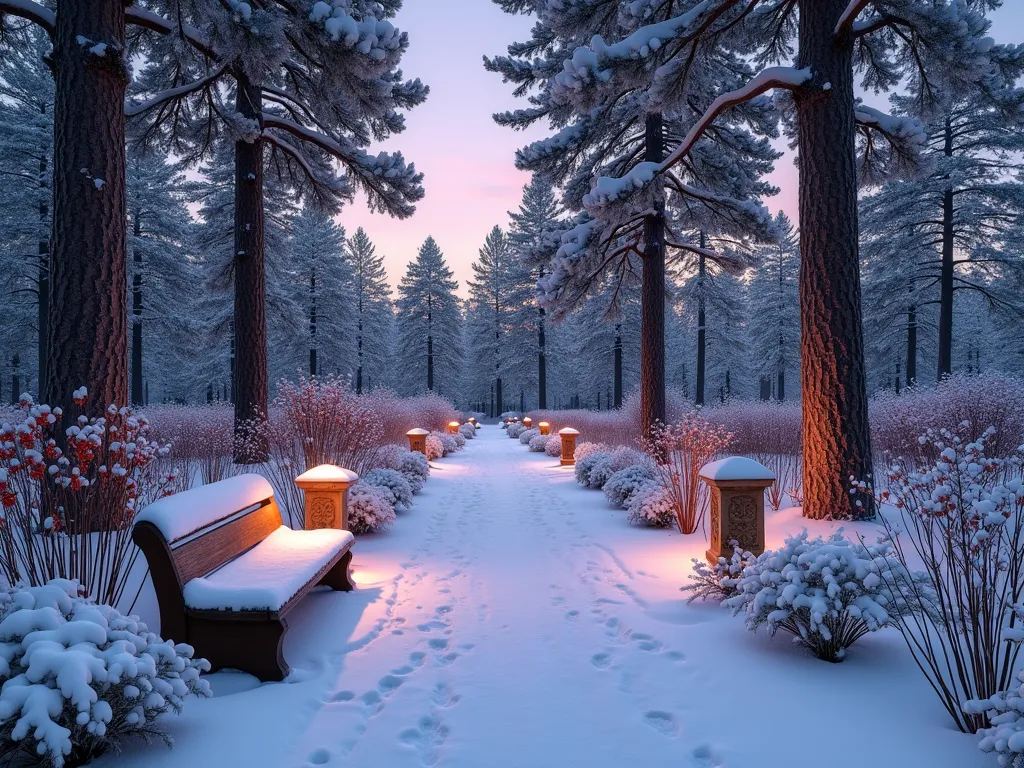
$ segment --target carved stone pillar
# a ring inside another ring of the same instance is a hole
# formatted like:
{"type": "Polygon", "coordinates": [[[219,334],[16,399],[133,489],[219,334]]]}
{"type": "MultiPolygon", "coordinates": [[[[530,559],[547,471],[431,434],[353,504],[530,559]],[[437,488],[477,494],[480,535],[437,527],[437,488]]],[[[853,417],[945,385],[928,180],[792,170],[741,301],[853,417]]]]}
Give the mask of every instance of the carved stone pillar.
{"type": "Polygon", "coordinates": [[[429,431],[421,428],[416,428],[408,431],[406,434],[410,444],[410,451],[419,452],[426,456],[426,437],[429,435],[429,431]]]}
{"type": "Polygon", "coordinates": [[[572,428],[567,427],[560,430],[559,434],[561,438],[562,449],[560,465],[564,466],[572,466],[576,464],[574,455],[579,432],[572,428]]]}
{"type": "Polygon", "coordinates": [[[328,528],[348,529],[347,502],[347,493],[350,486],[358,480],[358,475],[352,471],[332,465],[325,464],[312,468],[295,479],[295,483],[305,494],[305,529],[310,530],[328,528]]]}
{"type": "Polygon", "coordinates": [[[539,422],[538,427],[541,435],[546,436],[550,434],[550,425],[547,421],[539,422]]]}
{"type": "Polygon", "coordinates": [[[770,470],[754,460],[743,457],[731,457],[709,463],[700,470],[700,478],[710,487],[710,546],[706,553],[708,561],[713,564],[718,562],[719,557],[731,558],[733,549],[729,541],[735,539],[741,548],[755,555],[761,554],[765,549],[764,492],[775,480],[775,475],[770,470]]]}
{"type": "Polygon", "coordinates": [[[447,426],[447,432],[452,435],[457,434],[459,429],[460,423],[457,421],[450,421],[447,426]]]}

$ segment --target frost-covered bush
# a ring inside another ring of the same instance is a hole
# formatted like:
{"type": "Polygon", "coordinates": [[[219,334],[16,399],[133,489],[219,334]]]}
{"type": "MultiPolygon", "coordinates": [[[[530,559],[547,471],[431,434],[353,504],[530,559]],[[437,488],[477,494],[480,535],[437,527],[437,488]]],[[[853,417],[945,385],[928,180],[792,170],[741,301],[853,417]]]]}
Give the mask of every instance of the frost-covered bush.
{"type": "Polygon", "coordinates": [[[643,464],[630,466],[613,473],[604,485],[603,490],[606,498],[611,505],[620,508],[626,507],[632,495],[644,485],[656,480],[656,472],[650,467],[643,464]]]}
{"type": "Polygon", "coordinates": [[[544,449],[547,456],[556,457],[560,457],[562,452],[561,445],[561,438],[555,434],[551,436],[546,436],[545,449],[544,449]]]}
{"type": "MultiPolygon", "coordinates": [[[[454,435],[442,432],[435,432],[428,436],[428,443],[430,437],[434,437],[440,442],[444,456],[455,453],[461,448],[454,435]]],[[[428,444],[428,458],[436,458],[430,455],[429,445],[428,444]]]]}
{"type": "Polygon", "coordinates": [[[643,466],[653,468],[653,463],[646,454],[638,450],[629,448],[619,448],[594,465],[589,474],[588,487],[602,489],[611,476],[617,472],[632,466],[643,466]]]}
{"type": "Polygon", "coordinates": [[[476,429],[472,423],[462,423],[459,428],[459,434],[466,440],[475,438],[476,433],[476,429]]]}
{"type": "Polygon", "coordinates": [[[716,599],[720,602],[736,594],[740,578],[745,568],[757,559],[753,554],[740,548],[738,542],[734,539],[729,542],[734,549],[731,558],[719,557],[716,564],[710,566],[705,560],[693,559],[693,572],[689,577],[694,583],[681,587],[679,591],[692,592],[687,602],[692,602],[697,599],[703,600],[716,599]]]}
{"type": "Polygon", "coordinates": [[[574,460],[578,462],[590,455],[596,453],[601,453],[605,454],[613,452],[605,443],[585,442],[577,443],[574,453],[574,460]]]}
{"type": "Polygon", "coordinates": [[[529,442],[529,450],[532,452],[543,452],[546,450],[546,446],[550,436],[543,435],[539,434],[534,435],[529,442]]]}
{"type": "Polygon", "coordinates": [[[513,439],[519,438],[522,433],[526,431],[526,427],[520,423],[510,423],[507,429],[508,436],[513,439]]]}
{"type": "Polygon", "coordinates": [[[518,438],[521,444],[528,445],[533,438],[540,435],[540,432],[538,428],[528,428],[530,429],[525,429],[520,433],[518,438]]]}
{"type": "Polygon", "coordinates": [[[348,525],[351,532],[358,535],[383,530],[396,521],[395,510],[391,500],[393,495],[390,489],[376,486],[360,479],[348,490],[348,525]]]}
{"type": "Polygon", "coordinates": [[[0,695],[0,761],[6,765],[30,757],[34,764],[57,768],[82,765],[110,749],[128,737],[161,738],[170,745],[170,738],[156,727],[156,718],[168,712],[180,713],[187,695],[211,696],[210,686],[199,674],[210,669],[206,659],[194,659],[191,646],[163,641],[135,617],[125,617],[109,606],[95,604],[79,596],[77,582],[56,579],[43,586],[0,589],[0,679],[4,680],[0,695]]]}
{"type": "Polygon", "coordinates": [[[596,452],[588,454],[581,459],[577,457],[575,465],[575,478],[578,483],[585,486],[590,487],[590,473],[599,462],[609,457],[611,454],[596,452]]]}
{"type": "Polygon", "coordinates": [[[426,436],[425,442],[426,444],[426,456],[428,460],[434,460],[442,458],[445,454],[444,443],[437,434],[431,434],[426,436]]]}
{"type": "Polygon", "coordinates": [[[370,471],[361,477],[362,482],[387,490],[391,495],[391,502],[393,506],[401,506],[409,509],[412,505],[413,489],[408,479],[399,471],[386,468],[379,468],[370,471]]]}
{"type": "Polygon", "coordinates": [[[848,648],[866,633],[879,630],[892,622],[890,611],[899,612],[889,585],[894,578],[909,583],[910,577],[894,555],[891,544],[868,546],[847,540],[839,529],[827,539],[819,537],[810,540],[807,530],[786,540],[781,549],[765,552],[745,568],[736,586],[737,594],[723,601],[735,614],[745,613],[747,628],[754,631],[766,624],[772,636],[780,629],[793,634],[794,641],[808,647],[817,658],[832,662],[842,662],[848,648]]]}
{"type": "Polygon", "coordinates": [[[1016,768],[1020,765],[1024,754],[1024,669],[1016,674],[1017,685],[1007,691],[1001,691],[987,699],[967,701],[962,707],[966,713],[987,718],[992,727],[979,729],[978,734],[982,737],[979,746],[982,751],[996,754],[1000,766],[1016,768]]]}
{"type": "Polygon", "coordinates": [[[644,485],[631,495],[627,508],[627,518],[630,523],[652,527],[671,527],[675,519],[675,509],[673,499],[668,490],[656,483],[650,483],[644,485]]]}
{"type": "Polygon", "coordinates": [[[414,494],[418,492],[424,487],[430,473],[428,459],[421,452],[413,452],[401,446],[389,446],[387,451],[381,452],[385,459],[384,467],[396,470],[402,474],[408,481],[414,494]]]}

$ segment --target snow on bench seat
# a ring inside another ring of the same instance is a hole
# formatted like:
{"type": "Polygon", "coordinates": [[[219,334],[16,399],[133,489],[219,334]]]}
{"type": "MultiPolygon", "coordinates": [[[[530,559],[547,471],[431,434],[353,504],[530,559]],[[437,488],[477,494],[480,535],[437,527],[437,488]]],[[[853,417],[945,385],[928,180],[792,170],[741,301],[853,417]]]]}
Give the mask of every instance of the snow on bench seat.
{"type": "Polygon", "coordinates": [[[337,552],[355,541],[351,532],[335,529],[296,531],[282,525],[254,547],[207,576],[192,579],[184,585],[184,597],[187,607],[196,610],[259,610],[278,611],[326,566],[337,552]]]}
{"type": "Polygon", "coordinates": [[[154,524],[168,542],[172,543],[273,496],[273,489],[265,478],[256,474],[241,474],[217,482],[201,486],[160,499],[148,505],[136,518],[136,522],[149,522],[154,524]]]}

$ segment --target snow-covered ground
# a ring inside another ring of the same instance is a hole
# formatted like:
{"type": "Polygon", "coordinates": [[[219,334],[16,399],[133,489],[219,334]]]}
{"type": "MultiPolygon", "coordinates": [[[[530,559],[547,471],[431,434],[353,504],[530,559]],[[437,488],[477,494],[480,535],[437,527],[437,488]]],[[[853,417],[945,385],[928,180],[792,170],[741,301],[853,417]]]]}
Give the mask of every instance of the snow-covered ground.
{"type": "MultiPolygon", "coordinates": [[[[261,685],[247,675],[225,672],[211,676],[215,699],[189,702],[184,715],[164,722],[176,741],[174,749],[133,747],[97,763],[106,768],[352,766],[356,768],[561,768],[635,765],[650,768],[906,768],[985,768],[995,761],[977,750],[975,738],[955,732],[894,630],[858,641],[843,664],[820,662],[781,636],[754,635],[717,604],[687,604],[678,588],[687,581],[691,559],[706,549],[704,537],[629,527],[622,511],[609,509],[601,493],[578,488],[571,469],[542,454],[532,454],[495,426],[485,426],[464,452],[436,462],[426,488],[390,532],[358,539],[354,548],[357,593],[315,592],[292,622],[284,652],[294,672],[286,682],[261,685]]],[[[769,547],[804,524],[798,509],[769,513],[769,547]]]]}

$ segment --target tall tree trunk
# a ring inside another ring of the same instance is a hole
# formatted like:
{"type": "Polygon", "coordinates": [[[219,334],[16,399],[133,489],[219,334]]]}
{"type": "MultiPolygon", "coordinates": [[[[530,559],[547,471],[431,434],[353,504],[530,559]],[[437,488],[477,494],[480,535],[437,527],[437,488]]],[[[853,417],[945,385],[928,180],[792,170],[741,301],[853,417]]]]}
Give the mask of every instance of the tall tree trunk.
{"type": "Polygon", "coordinates": [[[849,492],[850,478],[867,479],[872,471],[862,328],[859,266],[852,39],[835,41],[833,32],[848,0],[799,0],[799,51],[797,67],[810,67],[814,81],[795,93],[800,171],[799,198],[801,262],[799,286],[802,330],[803,464],[804,516],[815,519],[874,516],[870,499],[849,492]]]}
{"type": "Polygon", "coordinates": [[[358,362],[356,380],[356,394],[362,394],[363,386],[363,306],[362,285],[361,285],[358,303],[358,320],[357,343],[357,356],[358,362]]]}
{"type": "Polygon", "coordinates": [[[622,346],[621,325],[616,323],[615,330],[614,359],[614,376],[613,380],[614,402],[614,408],[620,408],[622,404],[623,376],[622,363],[622,346]]]}
{"type": "MultiPolygon", "coordinates": [[[[939,381],[952,373],[953,302],[954,298],[954,249],[955,245],[954,210],[954,190],[950,187],[943,191],[942,210],[942,231],[940,281],[940,295],[938,341],[938,366],[937,377],[939,381]]],[[[947,117],[944,128],[944,138],[943,153],[948,158],[953,156],[953,134],[951,122],[947,117]]]]}
{"type": "Polygon", "coordinates": [[[12,366],[11,387],[11,398],[10,402],[15,405],[19,403],[21,391],[20,368],[20,355],[16,352],[12,355],[11,362],[12,366]]]}
{"type": "Polygon", "coordinates": [[[144,404],[143,381],[143,336],[142,332],[143,292],[142,272],[143,264],[143,255],[138,245],[141,234],[141,224],[139,210],[135,212],[133,230],[136,242],[133,252],[134,273],[132,277],[132,338],[131,361],[130,398],[132,405],[140,405],[144,404]]]}
{"type": "Polygon", "coordinates": [[[311,281],[310,285],[311,299],[309,325],[309,335],[310,339],[309,356],[310,377],[316,377],[318,373],[317,326],[316,285],[316,271],[315,266],[311,268],[311,281]]]}
{"type": "MultiPolygon", "coordinates": [[[[46,388],[46,372],[48,356],[47,348],[48,342],[49,296],[50,288],[49,273],[50,239],[48,223],[51,195],[50,184],[47,177],[48,167],[49,144],[44,142],[39,160],[39,186],[41,191],[38,211],[40,226],[40,236],[37,249],[38,259],[37,294],[38,299],[37,314],[38,340],[38,371],[37,392],[41,397],[46,388]]],[[[45,115],[47,104],[40,104],[40,112],[45,115]]]]}
{"type": "MultiPolygon", "coordinates": [[[[546,353],[546,344],[545,311],[543,307],[539,307],[538,336],[538,407],[541,409],[547,409],[546,353]]],[[[544,271],[542,267],[540,270],[540,277],[544,278],[544,271]]]]}
{"type": "Polygon", "coordinates": [[[54,210],[51,243],[49,306],[45,400],[72,413],[72,393],[83,384],[90,390],[86,411],[99,416],[112,403],[125,404],[128,394],[127,353],[126,180],[124,99],[129,76],[124,58],[125,10],[124,0],[62,0],[58,5],[53,54],[55,86],[54,125],[54,210]]]}
{"type": "MultiPolygon", "coordinates": [[[[235,458],[236,463],[261,463],[268,457],[268,437],[264,428],[268,405],[265,250],[264,244],[263,143],[258,139],[250,142],[240,140],[235,143],[234,233],[234,278],[235,362],[234,385],[236,441],[235,458]]],[[[240,74],[237,80],[236,108],[244,117],[262,122],[262,96],[260,87],[240,74]]]]}
{"type": "Polygon", "coordinates": [[[918,344],[917,339],[918,329],[916,305],[911,304],[908,309],[907,340],[906,377],[906,386],[911,387],[916,383],[917,348],[918,344]]]}
{"type": "MultiPolygon", "coordinates": [[[[695,402],[696,406],[703,406],[705,401],[706,357],[706,302],[705,298],[706,278],[706,259],[702,251],[698,256],[698,268],[697,301],[698,305],[697,336],[696,385],[695,402]]],[[[705,232],[701,229],[699,246],[704,251],[706,240],[705,232]]]]}
{"type": "MultiPolygon", "coordinates": [[[[644,250],[641,292],[641,429],[643,437],[650,433],[655,424],[666,422],[665,387],[665,334],[664,327],[665,291],[664,196],[659,195],[655,207],[655,212],[644,219],[644,250]]],[[[645,162],[659,162],[663,159],[664,147],[663,124],[661,114],[647,114],[645,125],[645,162]]]]}
{"type": "Polygon", "coordinates": [[[779,402],[783,402],[785,399],[785,371],[782,367],[778,370],[777,387],[777,398],[779,402]]]}

